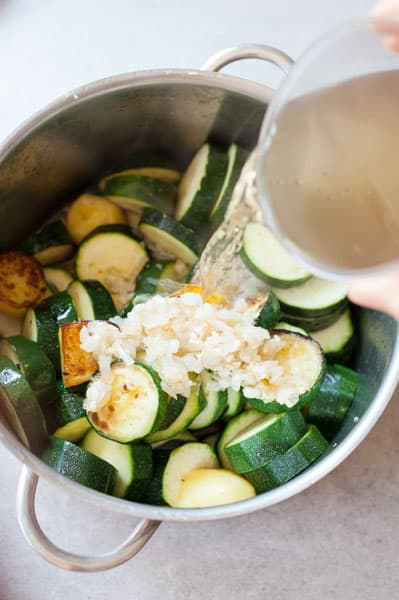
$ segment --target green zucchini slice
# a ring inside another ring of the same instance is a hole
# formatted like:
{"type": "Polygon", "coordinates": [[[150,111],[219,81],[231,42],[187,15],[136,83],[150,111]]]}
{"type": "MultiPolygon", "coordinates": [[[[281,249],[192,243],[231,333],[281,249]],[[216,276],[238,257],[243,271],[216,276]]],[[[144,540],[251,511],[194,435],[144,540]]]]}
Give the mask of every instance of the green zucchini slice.
{"type": "Polygon", "coordinates": [[[335,436],[343,422],[355,396],[358,383],[358,376],[356,372],[348,368],[341,365],[328,366],[318,395],[311,401],[307,408],[306,414],[306,418],[308,422],[316,425],[326,439],[330,441],[335,436]]]}
{"type": "Polygon", "coordinates": [[[190,425],[190,430],[199,430],[211,425],[221,417],[227,406],[227,390],[217,391],[213,391],[209,389],[209,385],[212,379],[212,375],[207,370],[200,375],[201,383],[200,391],[204,396],[206,403],[204,408],[192,422],[190,425]]]}
{"type": "Polygon", "coordinates": [[[59,438],[72,442],[79,442],[90,428],[90,424],[86,416],[86,412],[83,406],[86,386],[85,385],[72,388],[65,388],[62,381],[58,381],[57,386],[56,419],[56,429],[53,436],[59,438]]]}
{"type": "Polygon", "coordinates": [[[60,371],[60,349],[58,335],[59,328],[63,325],[71,322],[77,320],[77,315],[70,295],[66,292],[60,292],[53,296],[49,297],[36,307],[27,311],[23,324],[22,333],[25,337],[38,343],[43,350],[51,360],[58,374],[60,371]]]}
{"type": "Polygon", "coordinates": [[[275,294],[270,290],[266,300],[259,311],[256,317],[255,321],[255,325],[267,329],[273,328],[279,320],[281,315],[280,306],[277,298],[275,294]]]}
{"type": "Polygon", "coordinates": [[[169,399],[161,387],[159,377],[150,367],[137,363],[130,366],[126,366],[120,363],[115,363],[112,367],[112,380],[110,397],[107,403],[96,411],[88,411],[87,416],[94,429],[101,435],[118,442],[126,443],[141,439],[147,436],[153,431],[157,430],[164,416],[169,399]]]}
{"type": "Polygon", "coordinates": [[[191,471],[197,468],[217,468],[219,465],[217,457],[215,453],[209,445],[205,443],[194,442],[187,443],[173,450],[170,454],[163,473],[162,482],[162,492],[163,498],[169,506],[177,506],[178,498],[182,482],[185,476],[191,471]]]}
{"type": "Polygon", "coordinates": [[[73,277],[71,273],[65,269],[53,267],[46,267],[44,270],[45,279],[49,287],[56,292],[60,292],[65,291],[68,287],[73,281],[73,277]]]}
{"type": "Polygon", "coordinates": [[[138,501],[142,499],[152,478],[153,471],[152,448],[147,444],[142,443],[130,444],[121,444],[98,435],[94,429],[89,430],[82,442],[81,447],[109,463],[114,466],[117,471],[115,483],[112,493],[115,496],[134,501],[138,501]]]}
{"type": "Polygon", "coordinates": [[[11,427],[24,445],[31,449],[35,453],[40,453],[47,442],[47,433],[44,416],[37,399],[29,383],[21,372],[7,356],[0,356],[0,412],[3,413],[11,427]]]}
{"type": "Polygon", "coordinates": [[[256,276],[270,285],[281,288],[290,288],[303,283],[310,278],[310,274],[296,262],[269,229],[260,223],[249,223],[245,228],[240,256],[251,271],[256,276]]]}
{"type": "Polygon", "coordinates": [[[53,431],[55,426],[54,419],[54,414],[57,396],[56,377],[54,366],[48,357],[37,343],[22,336],[11,336],[0,341],[0,355],[8,357],[21,372],[27,380],[36,396],[45,418],[48,431],[53,431]]]}
{"type": "Polygon", "coordinates": [[[279,337],[286,342],[286,346],[282,350],[276,357],[280,364],[284,369],[285,377],[291,379],[296,390],[299,391],[299,398],[295,405],[288,409],[286,405],[274,401],[268,402],[255,398],[247,398],[247,402],[252,406],[258,410],[267,413],[280,413],[293,409],[298,410],[304,406],[317,396],[324,377],[325,369],[325,363],[324,354],[319,344],[309,337],[300,335],[291,331],[284,331],[280,330],[275,332],[279,337]]]}
{"type": "Polygon", "coordinates": [[[208,215],[212,207],[217,200],[225,180],[228,164],[227,155],[217,150],[209,144],[205,144],[197,152],[183,175],[178,188],[178,200],[175,218],[185,225],[192,228],[198,228],[198,225],[207,220],[208,215]]]}
{"type": "Polygon", "coordinates": [[[306,433],[299,441],[283,454],[274,458],[258,469],[241,474],[252,483],[257,493],[262,493],[286,483],[309,466],[315,461],[324,453],[328,446],[328,442],[326,440],[315,426],[310,425],[306,433]]]}
{"type": "Polygon", "coordinates": [[[33,234],[19,245],[19,249],[27,254],[32,255],[43,265],[49,265],[67,260],[74,254],[74,244],[65,226],[62,221],[55,221],[49,223],[33,234]]]}
{"type": "Polygon", "coordinates": [[[306,422],[300,411],[293,410],[286,413],[267,415],[242,431],[223,447],[233,470],[240,474],[257,469],[273,458],[283,453],[299,440],[306,430],[306,422]]]}
{"type": "Polygon", "coordinates": [[[222,187],[210,212],[209,217],[210,221],[216,225],[220,224],[224,217],[227,208],[231,199],[235,185],[237,182],[241,173],[242,168],[249,153],[235,144],[232,144],[229,148],[227,153],[228,161],[227,169],[222,187]]]}
{"type": "Polygon", "coordinates": [[[248,409],[231,419],[225,427],[219,438],[217,445],[217,452],[222,466],[227,469],[232,469],[231,464],[225,452],[225,446],[232,440],[248,427],[264,417],[264,414],[254,409],[248,409]]]}
{"type": "Polygon", "coordinates": [[[180,434],[190,427],[191,424],[197,416],[204,408],[206,405],[206,401],[204,396],[200,391],[200,385],[193,385],[189,396],[185,401],[184,407],[173,422],[168,427],[160,429],[149,435],[146,439],[149,443],[159,442],[173,438],[180,434]]]}
{"type": "Polygon", "coordinates": [[[50,437],[48,446],[42,456],[42,460],[56,471],[74,481],[100,492],[111,494],[114,487],[116,476],[116,470],[112,465],[84,449],[68,441],[53,437],[50,437]]]}
{"type": "Polygon", "coordinates": [[[117,314],[116,308],[112,297],[103,284],[95,280],[85,280],[81,281],[75,281],[69,286],[67,291],[71,297],[76,309],[78,320],[107,320],[117,314]]]}
{"type": "Polygon", "coordinates": [[[196,238],[194,232],[167,215],[155,210],[146,209],[143,213],[139,226],[145,240],[151,250],[155,247],[163,250],[180,259],[189,266],[198,261],[198,248],[196,238]]]}
{"type": "Polygon", "coordinates": [[[125,227],[109,226],[96,230],[83,240],[78,250],[76,258],[76,272],[79,280],[97,280],[104,286],[113,297],[119,310],[125,305],[132,296],[134,291],[136,278],[148,260],[148,255],[142,244],[132,237],[125,227]]]}
{"type": "Polygon", "coordinates": [[[312,336],[321,346],[325,354],[327,361],[331,363],[344,363],[349,360],[355,345],[355,339],[353,323],[351,317],[350,311],[348,308],[338,319],[338,320],[327,328],[313,333],[312,336]]]}
{"type": "Polygon", "coordinates": [[[310,319],[327,316],[333,314],[338,314],[344,311],[347,305],[347,285],[341,282],[323,280],[315,277],[313,277],[304,283],[295,287],[286,289],[274,288],[274,291],[280,303],[281,309],[284,314],[310,319]]]}
{"type": "Polygon", "coordinates": [[[176,191],[175,185],[171,183],[143,175],[135,174],[112,176],[105,181],[104,194],[110,200],[122,208],[129,211],[136,211],[148,207],[152,207],[169,214],[173,214],[176,191]]]}

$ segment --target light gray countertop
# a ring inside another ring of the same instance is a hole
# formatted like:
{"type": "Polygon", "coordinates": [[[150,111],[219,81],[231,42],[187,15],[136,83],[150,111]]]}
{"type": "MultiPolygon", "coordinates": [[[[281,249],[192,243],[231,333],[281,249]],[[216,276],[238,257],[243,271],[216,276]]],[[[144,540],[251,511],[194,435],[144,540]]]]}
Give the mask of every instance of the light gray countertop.
{"type": "MultiPolygon", "coordinates": [[[[399,392],[369,436],[345,463],[306,492],[270,509],[232,520],[191,524],[165,523],[147,546],[133,561],[108,573],[86,575],[63,572],[45,563],[26,543],[16,523],[14,501],[20,466],[13,456],[0,447],[2,486],[0,497],[0,600],[79,599],[95,600],[127,598],[174,600],[190,598],[245,600],[268,598],[273,600],[312,599],[335,600],[373,600],[398,597],[399,473],[397,462],[399,451],[399,392]]],[[[368,0],[249,0],[245,2],[221,0],[194,2],[150,0],[140,3],[129,0],[0,0],[0,140],[25,118],[58,95],[85,82],[119,72],[158,67],[199,67],[214,51],[243,42],[260,42],[275,45],[295,57],[319,34],[342,21],[364,15],[371,4],[368,0]]],[[[39,484],[39,517],[50,537],[68,549],[81,552],[107,550],[124,538],[134,523],[127,517],[113,515],[60,493],[46,483],[39,484]]],[[[268,83],[276,81],[275,74],[263,64],[245,62],[229,71],[268,83]]]]}

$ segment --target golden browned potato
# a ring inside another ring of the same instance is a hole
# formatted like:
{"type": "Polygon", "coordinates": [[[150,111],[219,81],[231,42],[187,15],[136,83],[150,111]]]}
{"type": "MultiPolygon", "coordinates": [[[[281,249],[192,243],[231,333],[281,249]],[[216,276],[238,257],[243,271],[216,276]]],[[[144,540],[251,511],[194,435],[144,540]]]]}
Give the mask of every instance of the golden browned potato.
{"type": "Polygon", "coordinates": [[[94,372],[98,369],[98,364],[92,354],[82,349],[80,343],[80,330],[87,325],[90,321],[80,321],[63,325],[59,330],[59,339],[60,347],[62,376],[65,387],[73,387],[89,381],[94,372]]]}
{"type": "Polygon", "coordinates": [[[47,287],[42,267],[35,258],[18,251],[11,251],[0,253],[0,310],[9,315],[18,317],[23,315],[29,307],[36,305],[45,297],[47,291],[47,287]]]}
{"type": "Polygon", "coordinates": [[[127,224],[127,219],[124,211],[113,203],[100,196],[86,193],[78,197],[69,207],[66,217],[66,226],[70,235],[75,243],[79,244],[84,237],[99,226],[111,224],[127,224]]]}

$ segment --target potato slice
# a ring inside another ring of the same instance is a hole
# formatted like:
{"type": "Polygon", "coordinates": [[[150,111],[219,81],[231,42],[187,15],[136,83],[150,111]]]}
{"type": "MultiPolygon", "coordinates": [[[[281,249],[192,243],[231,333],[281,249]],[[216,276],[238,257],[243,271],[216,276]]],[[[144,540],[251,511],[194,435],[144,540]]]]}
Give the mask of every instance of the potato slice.
{"type": "Polygon", "coordinates": [[[66,217],[66,226],[68,231],[75,243],[79,244],[84,237],[99,226],[111,224],[127,224],[127,219],[124,211],[114,204],[102,197],[86,193],[78,197],[69,208],[66,217]]]}
{"type": "Polygon", "coordinates": [[[89,381],[98,368],[98,364],[92,354],[82,349],[80,341],[80,333],[82,328],[88,325],[89,321],[76,321],[62,326],[59,330],[59,338],[61,358],[61,366],[63,382],[66,387],[73,387],[89,381]]]}
{"type": "Polygon", "coordinates": [[[8,252],[0,253],[0,309],[7,314],[18,317],[24,315],[28,308],[37,304],[44,298],[47,290],[43,269],[35,258],[18,251],[10,251],[8,252]]]}

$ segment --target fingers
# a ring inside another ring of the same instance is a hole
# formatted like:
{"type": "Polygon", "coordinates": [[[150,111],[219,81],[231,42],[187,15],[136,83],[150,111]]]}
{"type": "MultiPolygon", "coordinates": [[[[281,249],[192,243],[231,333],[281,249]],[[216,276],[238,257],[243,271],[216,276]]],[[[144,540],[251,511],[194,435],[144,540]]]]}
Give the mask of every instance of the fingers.
{"type": "Polygon", "coordinates": [[[367,279],[361,279],[352,283],[349,292],[349,300],[364,307],[379,310],[385,312],[399,320],[399,269],[391,272],[367,279]]]}
{"type": "Polygon", "coordinates": [[[370,12],[370,16],[375,17],[394,17],[399,18],[399,4],[398,0],[382,0],[376,4],[370,12]]]}

